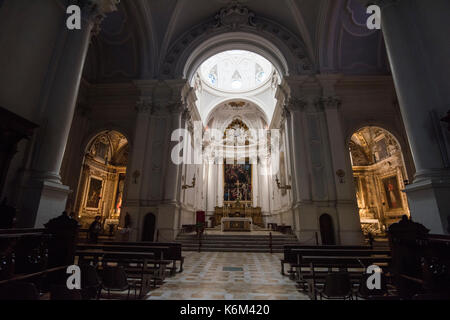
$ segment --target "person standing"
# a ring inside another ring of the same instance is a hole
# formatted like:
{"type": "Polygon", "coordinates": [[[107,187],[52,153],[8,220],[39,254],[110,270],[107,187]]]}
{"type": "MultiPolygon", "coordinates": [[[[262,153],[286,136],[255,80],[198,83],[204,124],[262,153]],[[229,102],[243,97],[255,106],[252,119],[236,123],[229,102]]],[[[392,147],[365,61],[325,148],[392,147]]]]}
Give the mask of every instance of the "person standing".
{"type": "Polygon", "coordinates": [[[101,216],[96,216],[95,219],[90,226],[88,230],[89,234],[89,237],[92,242],[96,243],[98,242],[98,238],[102,228],[101,222],[101,216]]]}
{"type": "Polygon", "coordinates": [[[46,233],[51,234],[51,237],[49,243],[48,264],[50,268],[59,266],[70,265],[74,263],[75,248],[78,228],[78,224],[75,220],[71,219],[65,210],[59,217],[51,219],[44,225],[46,229],[46,233]]]}

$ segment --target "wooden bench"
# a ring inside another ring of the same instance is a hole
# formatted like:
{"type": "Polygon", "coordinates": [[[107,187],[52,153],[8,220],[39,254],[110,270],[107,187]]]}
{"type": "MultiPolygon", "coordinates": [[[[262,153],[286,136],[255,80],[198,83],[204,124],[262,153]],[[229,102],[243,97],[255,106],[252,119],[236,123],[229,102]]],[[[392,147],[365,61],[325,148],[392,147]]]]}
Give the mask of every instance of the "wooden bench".
{"type": "Polygon", "coordinates": [[[307,285],[310,296],[314,299],[318,298],[316,292],[318,284],[323,284],[327,275],[335,269],[337,269],[341,272],[343,271],[348,272],[353,285],[359,284],[362,277],[366,271],[368,266],[372,265],[376,265],[383,269],[387,269],[392,260],[390,256],[345,256],[339,255],[337,256],[302,256],[302,260],[303,266],[308,266],[309,273],[301,273],[301,277],[298,282],[302,285],[307,285]]]}
{"type": "MultiPolygon", "coordinates": [[[[281,265],[281,274],[285,276],[285,264],[290,264],[295,265],[297,262],[297,255],[291,251],[294,249],[342,249],[369,250],[373,248],[370,246],[360,246],[362,245],[354,246],[327,245],[314,246],[308,245],[300,245],[295,244],[291,245],[284,245],[284,255],[282,259],[280,259],[281,265]]],[[[289,273],[293,272],[291,267],[289,273]]]]}
{"type": "Polygon", "coordinates": [[[181,273],[183,270],[184,258],[182,255],[182,244],[174,242],[105,242],[105,244],[115,244],[129,246],[136,246],[134,245],[143,246],[148,246],[152,247],[157,246],[166,246],[170,248],[164,254],[164,259],[171,260],[173,261],[172,274],[176,273],[177,266],[176,264],[178,260],[180,263],[179,272],[181,273]]]}
{"type": "Polygon", "coordinates": [[[176,271],[177,267],[176,265],[177,261],[180,261],[180,267],[179,272],[183,271],[184,258],[182,255],[182,245],[179,243],[171,243],[149,242],[108,242],[110,241],[96,244],[78,244],[78,249],[98,249],[105,248],[109,250],[114,250],[114,248],[123,251],[143,251],[154,252],[156,256],[162,259],[172,261],[171,274],[173,275],[176,271]]]}
{"type": "Polygon", "coordinates": [[[158,283],[163,283],[165,276],[165,270],[167,265],[172,262],[168,260],[162,260],[156,257],[154,252],[124,251],[114,251],[112,247],[106,250],[102,249],[97,249],[77,250],[76,254],[79,258],[79,264],[87,262],[94,262],[100,270],[110,263],[115,263],[124,267],[127,274],[130,278],[138,279],[140,283],[140,296],[145,295],[150,289],[152,281],[155,288],[158,283]]]}
{"type": "Polygon", "coordinates": [[[306,256],[334,257],[334,258],[342,256],[343,257],[366,257],[370,258],[375,256],[390,257],[390,250],[359,249],[314,249],[310,248],[308,249],[292,249],[291,252],[296,256],[296,260],[295,264],[291,264],[291,268],[296,269],[295,274],[298,280],[301,278],[301,268],[309,265],[309,263],[304,261],[303,257],[306,256]]]}

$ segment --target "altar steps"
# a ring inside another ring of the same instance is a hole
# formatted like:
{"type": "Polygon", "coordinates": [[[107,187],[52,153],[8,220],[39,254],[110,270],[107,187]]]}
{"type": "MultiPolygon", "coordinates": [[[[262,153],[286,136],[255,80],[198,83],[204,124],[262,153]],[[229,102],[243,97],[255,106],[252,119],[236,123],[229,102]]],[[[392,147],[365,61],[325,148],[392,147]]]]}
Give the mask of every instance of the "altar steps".
{"type": "MultiPolygon", "coordinates": [[[[200,250],[206,252],[270,252],[270,235],[253,235],[249,234],[237,235],[218,235],[214,234],[210,235],[207,234],[202,238],[200,250]]],[[[283,252],[283,246],[287,244],[294,244],[298,243],[297,238],[293,235],[272,235],[272,252],[280,253],[283,252]]],[[[199,240],[195,234],[179,234],[176,241],[182,243],[183,251],[199,251],[199,240]]]]}

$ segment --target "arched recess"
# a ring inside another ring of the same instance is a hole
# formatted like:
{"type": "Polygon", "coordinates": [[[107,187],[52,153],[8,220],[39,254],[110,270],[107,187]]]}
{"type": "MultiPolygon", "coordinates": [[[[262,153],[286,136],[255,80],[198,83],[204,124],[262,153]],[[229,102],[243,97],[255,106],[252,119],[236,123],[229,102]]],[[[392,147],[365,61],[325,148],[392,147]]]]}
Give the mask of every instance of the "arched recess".
{"type": "Polygon", "coordinates": [[[408,175],[406,169],[402,147],[397,138],[390,132],[380,127],[372,126],[366,126],[355,131],[348,143],[353,171],[355,188],[362,228],[364,233],[383,233],[389,225],[399,220],[402,215],[409,215],[409,209],[406,195],[403,191],[408,181],[408,175]]]}
{"type": "Polygon", "coordinates": [[[102,222],[105,228],[108,228],[107,224],[118,224],[121,212],[122,203],[124,199],[124,190],[129,156],[130,146],[129,141],[125,135],[118,131],[112,130],[103,131],[91,138],[86,147],[80,174],[75,203],[74,210],[81,224],[87,226],[93,221],[94,217],[98,215],[102,217],[102,222]]]}
{"type": "Polygon", "coordinates": [[[319,218],[319,222],[321,238],[321,244],[324,245],[335,245],[336,243],[335,236],[335,232],[332,218],[329,214],[323,213],[319,218]]]}
{"type": "Polygon", "coordinates": [[[213,55],[220,52],[233,49],[246,50],[257,53],[269,60],[278,70],[280,74],[284,76],[311,73],[315,68],[313,63],[314,59],[308,56],[305,43],[298,36],[270,19],[258,16],[242,5],[236,4],[223,9],[216,15],[214,19],[210,19],[192,28],[183,34],[171,47],[161,63],[161,77],[166,78],[180,78],[191,79],[202,62],[213,55]]]}
{"type": "MultiPolygon", "coordinates": [[[[255,109],[256,109],[259,114],[262,118],[266,124],[269,124],[269,117],[266,111],[261,107],[261,103],[250,97],[246,97],[244,98],[225,98],[219,101],[220,102],[215,101],[208,106],[205,110],[204,124],[207,125],[212,119],[217,111],[225,106],[235,103],[240,105],[243,103],[247,104],[242,107],[237,106],[233,108],[237,111],[246,107],[250,106],[255,109]]],[[[230,120],[237,113],[233,112],[230,112],[230,120]]]]}

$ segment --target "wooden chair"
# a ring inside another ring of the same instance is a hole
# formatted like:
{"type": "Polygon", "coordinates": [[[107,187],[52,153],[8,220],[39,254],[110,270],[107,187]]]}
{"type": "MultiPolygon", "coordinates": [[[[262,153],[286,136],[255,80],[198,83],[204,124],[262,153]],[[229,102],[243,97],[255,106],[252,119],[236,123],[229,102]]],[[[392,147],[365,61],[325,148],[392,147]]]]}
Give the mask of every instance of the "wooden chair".
{"type": "Polygon", "coordinates": [[[324,288],[320,289],[318,287],[317,291],[319,294],[321,300],[324,298],[329,300],[334,299],[341,299],[345,300],[347,299],[353,300],[352,289],[351,281],[350,276],[347,272],[338,272],[334,273],[330,273],[326,276],[324,288]]]}
{"type": "Polygon", "coordinates": [[[122,266],[113,267],[107,266],[103,269],[102,276],[102,289],[107,291],[108,295],[108,299],[110,299],[110,291],[116,291],[120,292],[128,290],[127,299],[129,299],[130,294],[130,290],[133,288],[135,291],[135,298],[137,295],[137,291],[135,283],[130,283],[124,270],[122,266]]]}
{"type": "Polygon", "coordinates": [[[97,270],[94,266],[89,265],[85,264],[80,267],[81,271],[81,283],[82,293],[83,299],[88,300],[93,299],[98,299],[100,295],[101,288],[101,281],[98,275],[97,270]]]}

